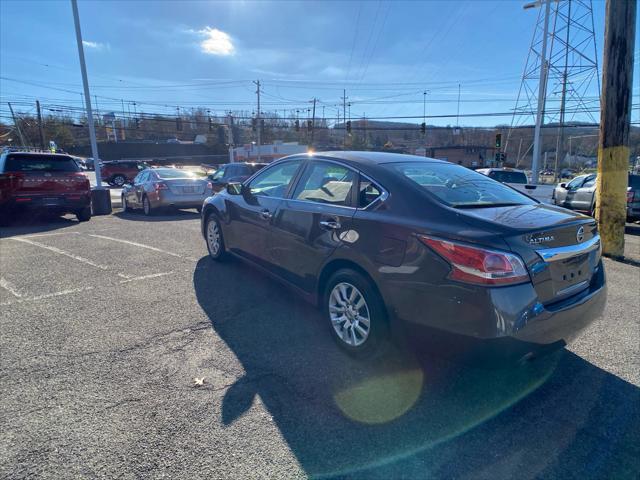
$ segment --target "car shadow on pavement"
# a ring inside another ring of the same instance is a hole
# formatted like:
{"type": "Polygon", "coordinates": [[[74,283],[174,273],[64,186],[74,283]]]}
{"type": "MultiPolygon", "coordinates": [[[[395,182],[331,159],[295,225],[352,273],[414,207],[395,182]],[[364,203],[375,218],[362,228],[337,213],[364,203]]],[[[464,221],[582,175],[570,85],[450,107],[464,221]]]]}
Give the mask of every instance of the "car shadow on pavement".
{"type": "Polygon", "coordinates": [[[630,478],[637,473],[640,454],[640,389],[565,350],[522,365],[462,365],[424,355],[419,356],[393,348],[376,360],[355,360],[342,353],[334,343],[318,312],[279,284],[238,261],[214,263],[207,256],[199,261],[193,279],[197,300],[217,333],[239,360],[245,373],[224,392],[219,422],[228,427],[253,408],[258,396],[302,469],[312,478],[630,478]]]}
{"type": "Polygon", "coordinates": [[[174,221],[200,219],[200,214],[194,209],[187,209],[183,210],[177,209],[164,209],[157,212],[150,216],[145,215],[141,209],[137,209],[130,212],[118,211],[113,214],[114,216],[124,220],[144,222],[153,222],[174,221]]]}
{"type": "Polygon", "coordinates": [[[18,218],[14,219],[8,224],[0,226],[0,238],[6,238],[14,236],[45,233],[64,228],[75,226],[79,224],[74,215],[59,216],[42,214],[40,215],[25,215],[18,218]]]}
{"type": "Polygon", "coordinates": [[[625,228],[625,234],[637,236],[640,236],[640,222],[635,222],[637,223],[626,223],[625,228]]]}

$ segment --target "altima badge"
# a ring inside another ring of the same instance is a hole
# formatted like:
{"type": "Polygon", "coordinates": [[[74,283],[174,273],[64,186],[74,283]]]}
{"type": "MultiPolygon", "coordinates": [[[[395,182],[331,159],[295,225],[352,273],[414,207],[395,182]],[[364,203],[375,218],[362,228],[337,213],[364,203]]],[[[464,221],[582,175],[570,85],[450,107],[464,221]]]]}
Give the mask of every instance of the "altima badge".
{"type": "Polygon", "coordinates": [[[528,242],[531,245],[538,245],[546,242],[550,242],[554,240],[554,236],[550,235],[545,235],[547,236],[541,236],[535,237],[533,236],[529,237],[528,242]]]}

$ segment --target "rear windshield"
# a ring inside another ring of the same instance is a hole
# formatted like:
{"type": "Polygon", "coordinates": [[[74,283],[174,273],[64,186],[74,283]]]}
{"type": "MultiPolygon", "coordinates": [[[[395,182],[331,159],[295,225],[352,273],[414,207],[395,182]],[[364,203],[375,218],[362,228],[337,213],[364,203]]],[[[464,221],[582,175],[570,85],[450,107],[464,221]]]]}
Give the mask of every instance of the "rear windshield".
{"type": "Polygon", "coordinates": [[[628,185],[634,189],[640,189],[640,175],[638,175],[630,174],[628,180],[628,185]]]}
{"type": "Polygon", "coordinates": [[[489,173],[489,177],[501,182],[505,183],[528,184],[526,175],[522,172],[508,171],[492,171],[489,173]]]}
{"type": "Polygon", "coordinates": [[[61,172],[76,172],[81,171],[79,167],[73,159],[73,158],[65,156],[19,154],[21,155],[10,155],[6,158],[5,169],[6,172],[61,172]]]}
{"type": "Polygon", "coordinates": [[[248,164],[249,170],[250,170],[250,174],[253,174],[265,167],[265,164],[248,164]]]}
{"type": "Polygon", "coordinates": [[[161,168],[154,170],[158,177],[164,179],[198,178],[194,172],[186,170],[170,169],[161,168]]]}
{"type": "Polygon", "coordinates": [[[389,168],[395,169],[404,176],[417,184],[445,204],[459,208],[475,208],[516,205],[525,205],[536,204],[534,200],[505,185],[486,176],[458,165],[446,163],[417,162],[387,164],[389,168]]]}

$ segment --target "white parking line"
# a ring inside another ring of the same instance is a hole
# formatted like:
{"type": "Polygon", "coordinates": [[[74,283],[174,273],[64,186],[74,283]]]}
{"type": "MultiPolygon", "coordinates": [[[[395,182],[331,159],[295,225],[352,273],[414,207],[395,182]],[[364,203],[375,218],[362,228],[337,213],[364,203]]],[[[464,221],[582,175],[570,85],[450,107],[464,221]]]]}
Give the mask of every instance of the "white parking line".
{"type": "Polygon", "coordinates": [[[32,238],[43,237],[52,236],[67,235],[72,234],[79,235],[80,233],[81,232],[72,231],[70,232],[57,232],[49,233],[37,234],[33,234],[23,235],[16,238],[32,238]]]}
{"type": "Polygon", "coordinates": [[[118,283],[127,283],[129,282],[142,280],[160,277],[172,274],[173,272],[169,271],[171,272],[164,272],[160,273],[152,274],[136,277],[131,277],[124,280],[122,280],[118,283]]]}
{"type": "Polygon", "coordinates": [[[22,297],[22,296],[14,285],[3,277],[0,277],[0,286],[16,297],[18,298],[22,297]]]}
{"type": "Polygon", "coordinates": [[[89,236],[122,243],[146,249],[179,258],[185,258],[191,260],[196,260],[189,257],[184,256],[176,253],[163,250],[159,248],[143,244],[126,240],[100,235],[92,234],[88,234],[89,236]]]}
{"type": "Polygon", "coordinates": [[[4,306],[28,302],[36,301],[44,299],[77,293],[86,291],[91,290],[95,287],[89,286],[75,289],[71,289],[38,296],[16,299],[18,300],[8,301],[0,303],[0,306],[4,306]]]}
{"type": "Polygon", "coordinates": [[[12,240],[29,244],[45,249],[58,254],[62,255],[103,270],[108,270],[109,267],[102,265],[96,263],[83,257],[73,254],[67,252],[62,250],[55,247],[49,246],[36,241],[25,238],[13,237],[12,240]]]}

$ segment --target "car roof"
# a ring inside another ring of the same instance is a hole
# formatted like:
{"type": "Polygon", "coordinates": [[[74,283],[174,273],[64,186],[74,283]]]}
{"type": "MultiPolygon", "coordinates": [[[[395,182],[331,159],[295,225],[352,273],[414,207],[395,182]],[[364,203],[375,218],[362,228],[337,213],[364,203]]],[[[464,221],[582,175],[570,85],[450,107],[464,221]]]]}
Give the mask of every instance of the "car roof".
{"type": "MultiPolygon", "coordinates": [[[[357,165],[362,164],[375,165],[391,163],[410,162],[421,161],[419,162],[450,163],[445,161],[423,156],[385,152],[359,151],[329,151],[327,152],[315,152],[312,154],[306,154],[307,158],[324,158],[340,160],[357,165]]],[[[305,154],[299,154],[295,157],[300,157],[305,156],[305,154]]]]}
{"type": "Polygon", "coordinates": [[[72,158],[72,156],[68,154],[64,153],[60,153],[44,152],[40,151],[36,152],[22,151],[7,151],[5,154],[13,156],[11,157],[18,156],[36,156],[40,155],[45,156],[51,156],[65,158],[72,158]]]}

